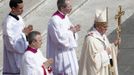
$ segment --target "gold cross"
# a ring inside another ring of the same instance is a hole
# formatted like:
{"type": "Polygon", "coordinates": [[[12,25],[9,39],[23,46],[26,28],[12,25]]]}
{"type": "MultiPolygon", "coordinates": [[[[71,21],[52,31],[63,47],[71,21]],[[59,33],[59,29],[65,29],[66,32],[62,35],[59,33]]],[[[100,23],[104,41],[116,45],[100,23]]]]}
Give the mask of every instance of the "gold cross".
{"type": "MultiPolygon", "coordinates": [[[[117,39],[120,39],[121,37],[121,18],[123,14],[124,16],[125,12],[126,11],[122,11],[122,9],[121,5],[119,5],[119,9],[117,15],[115,15],[115,19],[116,19],[118,24],[117,25],[116,31],[117,35],[117,39]]],[[[119,45],[118,43],[118,47],[119,49],[119,45]]]]}
{"type": "Polygon", "coordinates": [[[121,16],[124,15],[125,11],[122,11],[122,9],[121,5],[119,5],[119,9],[117,15],[115,15],[115,19],[118,21],[118,25],[117,28],[120,33],[121,31],[121,16]]]}

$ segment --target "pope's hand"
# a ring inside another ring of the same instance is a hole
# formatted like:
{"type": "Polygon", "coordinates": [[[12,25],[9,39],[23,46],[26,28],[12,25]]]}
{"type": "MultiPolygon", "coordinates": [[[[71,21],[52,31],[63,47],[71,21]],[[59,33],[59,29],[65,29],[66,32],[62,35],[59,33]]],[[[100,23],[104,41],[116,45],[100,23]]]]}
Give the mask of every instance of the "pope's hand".
{"type": "Polygon", "coordinates": [[[119,38],[114,41],[115,46],[119,45],[121,42],[121,38],[119,38]]]}
{"type": "Polygon", "coordinates": [[[111,49],[110,48],[106,48],[107,53],[110,54],[111,53],[111,49]]]}

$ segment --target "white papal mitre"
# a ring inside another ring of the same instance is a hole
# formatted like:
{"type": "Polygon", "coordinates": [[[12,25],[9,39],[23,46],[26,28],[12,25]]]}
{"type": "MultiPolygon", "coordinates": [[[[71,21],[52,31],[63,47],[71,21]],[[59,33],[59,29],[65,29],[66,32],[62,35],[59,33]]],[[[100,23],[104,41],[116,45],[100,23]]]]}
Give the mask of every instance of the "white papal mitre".
{"type": "Polygon", "coordinates": [[[102,9],[104,10],[96,10],[95,17],[95,22],[107,22],[107,18],[106,15],[107,17],[106,10],[107,9],[102,9]]]}

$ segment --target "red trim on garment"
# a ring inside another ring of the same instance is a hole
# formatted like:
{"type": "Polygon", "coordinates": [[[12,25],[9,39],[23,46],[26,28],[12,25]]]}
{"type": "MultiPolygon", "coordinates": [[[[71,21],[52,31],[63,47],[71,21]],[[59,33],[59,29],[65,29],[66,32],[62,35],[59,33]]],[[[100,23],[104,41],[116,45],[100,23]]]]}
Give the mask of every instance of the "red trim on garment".
{"type": "Polygon", "coordinates": [[[48,68],[48,72],[51,73],[52,71],[52,67],[51,66],[48,68]]]}
{"type": "Polygon", "coordinates": [[[28,46],[28,49],[27,47],[26,51],[30,51],[34,53],[38,52],[37,51],[37,49],[36,48],[32,48],[28,46]]]}
{"type": "Polygon", "coordinates": [[[43,71],[44,71],[44,75],[47,75],[44,65],[42,65],[43,71]]]}
{"type": "Polygon", "coordinates": [[[62,19],[66,18],[64,17],[66,16],[62,14],[58,11],[56,11],[53,15],[53,16],[57,15],[62,19]]]}

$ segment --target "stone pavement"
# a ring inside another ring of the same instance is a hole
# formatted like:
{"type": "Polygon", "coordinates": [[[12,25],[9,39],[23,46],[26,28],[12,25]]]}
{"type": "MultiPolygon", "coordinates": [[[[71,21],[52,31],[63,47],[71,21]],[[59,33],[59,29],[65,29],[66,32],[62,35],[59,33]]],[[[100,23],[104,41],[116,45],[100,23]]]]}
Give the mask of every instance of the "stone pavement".
{"type": "MultiPolygon", "coordinates": [[[[79,40],[78,42],[79,46],[77,50],[76,50],[78,58],[79,59],[84,36],[85,36],[88,30],[92,27],[94,20],[95,9],[100,8],[108,7],[109,9],[109,16],[108,21],[109,19],[109,26],[107,34],[110,40],[112,41],[115,36],[115,32],[114,29],[116,28],[116,24],[117,24],[114,18],[116,13],[117,13],[118,7],[118,5],[122,5],[123,10],[125,11],[125,15],[122,18],[122,42],[120,46],[120,51],[118,59],[119,63],[119,75],[134,75],[134,70],[133,72],[134,66],[134,61],[130,58],[134,58],[133,51],[134,53],[134,40],[133,42],[134,38],[134,26],[132,26],[134,23],[134,5],[132,1],[132,0],[110,0],[72,0],[73,6],[73,10],[71,14],[70,13],[70,18],[74,25],[75,24],[80,24],[82,28],[80,32],[79,33],[79,40]]],[[[34,30],[38,30],[42,32],[43,39],[43,47],[41,48],[45,56],[46,44],[46,38],[47,24],[49,19],[53,13],[57,9],[56,6],[56,1],[58,0],[24,0],[25,7],[25,11],[23,15],[23,17],[26,23],[26,25],[31,24],[34,26],[34,30]]],[[[0,24],[5,14],[8,13],[9,10],[8,3],[9,0],[4,0],[0,1],[0,24]]],[[[0,66],[2,66],[2,40],[0,35],[0,62],[0,66]]]]}

